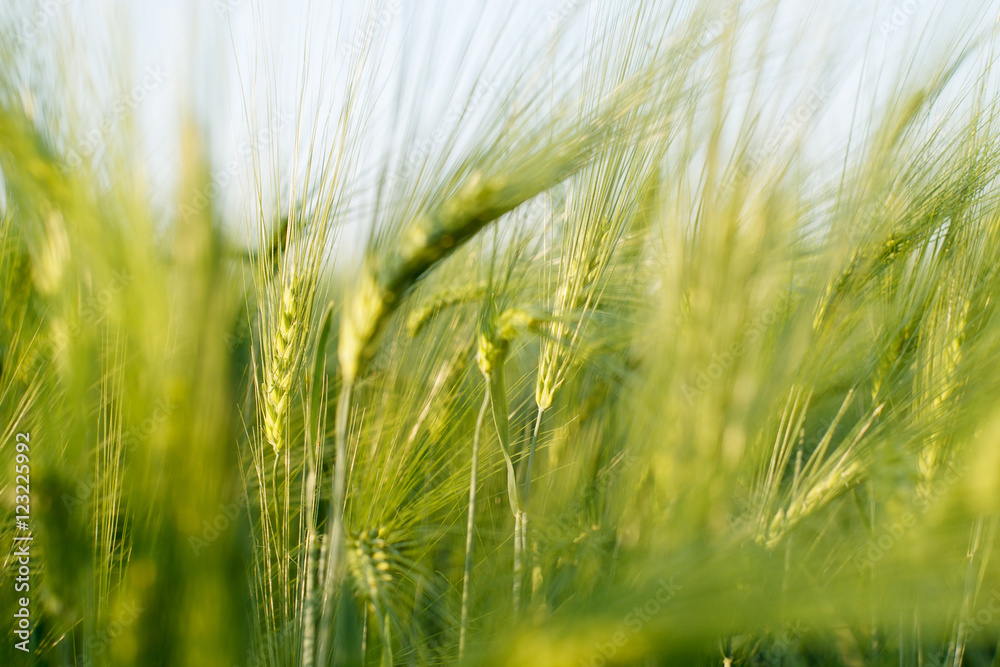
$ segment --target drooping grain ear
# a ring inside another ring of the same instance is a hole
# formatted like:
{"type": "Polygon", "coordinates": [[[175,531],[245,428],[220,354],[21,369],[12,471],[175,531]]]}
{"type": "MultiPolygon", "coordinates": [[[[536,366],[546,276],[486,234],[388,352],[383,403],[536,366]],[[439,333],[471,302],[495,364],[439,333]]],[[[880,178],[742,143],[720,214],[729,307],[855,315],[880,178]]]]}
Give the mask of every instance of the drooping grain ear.
{"type": "Polygon", "coordinates": [[[418,336],[432,318],[445,309],[462,304],[473,302],[483,297],[486,292],[486,285],[473,283],[468,285],[452,289],[448,289],[434,295],[426,301],[413,309],[406,321],[407,330],[410,336],[418,336]]]}
{"type": "Polygon", "coordinates": [[[358,287],[350,298],[342,320],[339,347],[341,370],[346,379],[353,380],[372,353],[372,344],[387,320],[416,281],[432,267],[474,236],[488,224],[562,180],[565,176],[584,164],[589,157],[591,146],[586,139],[581,146],[565,146],[561,159],[549,160],[547,156],[533,155],[516,172],[527,172],[535,175],[535,180],[527,180],[523,175],[483,177],[476,173],[458,193],[429,214],[419,217],[402,236],[400,242],[385,260],[377,261],[370,256],[365,262],[358,287]]]}
{"type": "MultiPolygon", "coordinates": [[[[476,235],[489,224],[580,171],[605,149],[631,145],[663,131],[670,107],[682,99],[676,73],[665,68],[665,55],[638,62],[620,53],[613,64],[599,62],[591,64],[612,87],[592,89],[582,100],[576,92],[566,94],[557,106],[561,110],[540,126],[520,120],[501,123],[502,131],[468,157],[450,177],[440,179],[442,185],[422,210],[415,212],[411,220],[398,220],[399,230],[381,253],[371,251],[364,263],[358,285],[345,303],[341,324],[338,353],[342,376],[348,381],[355,379],[373,353],[375,339],[403,298],[421,276],[476,235]],[[510,148],[499,151],[501,137],[510,148]]],[[[621,45],[606,44],[609,57],[621,45]]]]}

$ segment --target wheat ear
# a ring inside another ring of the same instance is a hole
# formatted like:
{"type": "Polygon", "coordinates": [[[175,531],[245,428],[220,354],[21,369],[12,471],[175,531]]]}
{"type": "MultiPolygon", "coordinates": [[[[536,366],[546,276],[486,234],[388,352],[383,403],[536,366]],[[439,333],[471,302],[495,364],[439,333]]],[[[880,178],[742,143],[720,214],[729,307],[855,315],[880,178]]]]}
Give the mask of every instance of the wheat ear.
{"type": "Polygon", "coordinates": [[[353,384],[367,359],[371,356],[375,339],[406,293],[425,272],[479,232],[486,225],[540,193],[549,189],[586,164],[605,132],[572,132],[559,147],[547,145],[531,154],[520,164],[510,164],[509,176],[483,177],[480,172],[474,173],[456,195],[439,208],[417,219],[386,261],[378,264],[370,257],[366,260],[358,288],[348,303],[342,316],[338,349],[342,382],[336,412],[336,458],[330,509],[331,534],[324,583],[322,624],[319,646],[319,657],[321,664],[328,654],[329,625],[332,621],[332,603],[338,568],[346,470],[345,466],[347,425],[353,384]]]}
{"type": "Polygon", "coordinates": [[[377,262],[371,257],[366,261],[359,284],[342,317],[338,354],[344,381],[352,382],[370,357],[375,339],[404,296],[424,273],[474,236],[488,224],[530,199],[551,188],[585,165],[605,133],[595,131],[572,134],[562,147],[547,146],[529,155],[519,164],[511,164],[507,175],[484,176],[481,171],[474,172],[460,189],[441,206],[417,218],[403,235],[398,245],[384,261],[377,262]]]}
{"type": "Polygon", "coordinates": [[[266,366],[266,375],[264,387],[264,422],[265,438],[277,454],[283,451],[285,444],[285,434],[291,388],[296,365],[297,338],[300,330],[298,316],[299,294],[300,290],[294,278],[283,289],[279,308],[278,321],[272,339],[266,366]]]}
{"type": "Polygon", "coordinates": [[[382,665],[394,665],[391,630],[391,618],[388,607],[389,589],[402,577],[407,565],[400,549],[400,544],[391,540],[389,530],[383,525],[376,529],[363,531],[351,541],[347,559],[347,565],[357,591],[368,603],[373,611],[382,635],[383,653],[382,665]]]}
{"type": "Polygon", "coordinates": [[[432,318],[445,309],[459,304],[471,302],[485,296],[486,286],[482,284],[474,284],[453,288],[449,288],[434,296],[430,299],[416,307],[407,319],[407,332],[412,336],[418,335],[432,318]]]}

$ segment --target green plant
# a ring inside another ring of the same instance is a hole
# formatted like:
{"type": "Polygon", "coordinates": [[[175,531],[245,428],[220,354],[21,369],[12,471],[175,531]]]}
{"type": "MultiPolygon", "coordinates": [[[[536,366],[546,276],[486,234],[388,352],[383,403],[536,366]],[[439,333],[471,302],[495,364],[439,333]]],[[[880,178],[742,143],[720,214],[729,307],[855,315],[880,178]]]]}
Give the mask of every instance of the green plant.
{"type": "MultiPolygon", "coordinates": [[[[390,58],[393,24],[427,17],[376,2],[333,72],[305,65],[292,128],[246,155],[249,185],[236,212],[226,207],[206,127],[192,110],[177,123],[176,185],[148,181],[126,116],[100,127],[102,148],[79,151],[90,118],[74,78],[85,58],[56,59],[58,32],[26,40],[23,6],[0,9],[0,97],[0,468],[0,542],[25,536],[16,469],[30,433],[30,644],[36,664],[97,665],[770,665],[975,665],[996,663],[1000,637],[998,543],[1000,291],[1000,153],[993,22],[970,26],[953,40],[897,42],[911,56],[872,93],[837,83],[827,69],[805,83],[773,63],[777,53],[799,63],[799,42],[787,30],[791,4],[564,3],[516,54],[497,49],[449,79],[433,48],[422,58],[390,58]],[[853,95],[858,109],[842,145],[811,135],[853,95]],[[316,70],[331,95],[318,110],[307,102],[316,70]],[[440,88],[451,96],[442,122],[425,92],[440,88]],[[352,263],[350,224],[360,222],[364,253],[352,263]]],[[[278,94],[268,85],[244,99],[248,132],[275,121],[278,94]]],[[[13,620],[21,600],[4,593],[0,615],[13,620]]],[[[7,641],[0,662],[21,665],[25,656],[7,641]]]]}

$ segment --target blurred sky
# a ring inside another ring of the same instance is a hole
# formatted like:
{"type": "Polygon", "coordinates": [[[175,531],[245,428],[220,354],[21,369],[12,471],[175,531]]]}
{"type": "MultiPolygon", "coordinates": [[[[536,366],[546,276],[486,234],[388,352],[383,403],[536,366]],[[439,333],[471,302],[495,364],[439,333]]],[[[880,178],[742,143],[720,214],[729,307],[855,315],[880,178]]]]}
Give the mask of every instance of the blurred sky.
{"type": "MultiPolygon", "coordinates": [[[[372,43],[365,89],[373,103],[365,153],[375,167],[381,155],[399,143],[399,118],[426,143],[453,130],[462,101],[479,85],[475,100],[486,108],[516,68],[559,29],[563,45],[579,43],[588,35],[587,13],[617,5],[593,0],[403,0],[324,2],[317,0],[178,0],[171,2],[103,0],[6,0],[14,13],[29,18],[19,38],[35,61],[29,71],[40,71],[57,49],[72,70],[66,96],[82,101],[73,119],[77,137],[105,138],[105,127],[130,120],[143,147],[136,169],[168,203],[180,155],[177,128],[181,111],[190,107],[212,141],[213,169],[231,217],[244,217],[253,173],[287,172],[294,158],[296,110],[307,110],[300,128],[316,136],[297,145],[329,145],[350,73],[343,63],[372,43]],[[253,154],[262,155],[272,163],[252,165],[253,154]]],[[[903,69],[917,63],[916,80],[961,39],[996,25],[1000,1],[862,0],[851,2],[785,0],[772,20],[762,20],[752,28],[769,34],[763,86],[779,128],[804,105],[810,108],[791,127],[817,159],[843,145],[852,127],[864,126],[880,87],[890,89],[903,69]]],[[[730,21],[725,5],[703,4],[720,28],[730,21]]],[[[766,11],[769,2],[748,0],[741,11],[766,11]]],[[[100,150],[94,142],[77,138],[79,153],[100,150]]],[[[699,4],[675,3],[685,13],[699,4]]],[[[746,43],[760,43],[752,34],[746,43]]]]}

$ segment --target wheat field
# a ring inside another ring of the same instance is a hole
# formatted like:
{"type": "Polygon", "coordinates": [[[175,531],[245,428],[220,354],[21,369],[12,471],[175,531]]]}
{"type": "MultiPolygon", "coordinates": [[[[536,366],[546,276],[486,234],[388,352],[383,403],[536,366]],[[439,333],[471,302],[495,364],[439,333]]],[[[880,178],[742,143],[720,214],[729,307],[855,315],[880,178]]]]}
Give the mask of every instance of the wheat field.
{"type": "Polygon", "coordinates": [[[349,2],[337,22],[318,21],[324,3],[214,0],[195,9],[230,26],[219,50],[237,52],[246,33],[270,60],[236,63],[225,86],[237,99],[234,125],[213,121],[209,49],[182,70],[136,69],[117,20],[142,4],[120,2],[105,16],[83,2],[13,0],[0,9],[0,537],[2,560],[0,665],[278,667],[471,665],[520,667],[893,665],[919,667],[1000,665],[1000,413],[1000,15],[995,1],[977,4],[970,20],[946,22],[947,8],[916,0],[887,3],[858,31],[845,6],[834,38],[795,18],[805,5],[792,0],[563,2],[521,7],[530,20],[491,25],[504,3],[349,2]],[[304,8],[293,46],[268,52],[268,15],[304,8]],[[491,17],[462,33],[446,13],[491,17]],[[225,136],[232,135],[238,159],[219,158],[225,136]],[[844,32],[869,49],[848,58],[844,32]],[[896,55],[879,61],[869,48],[878,43],[896,55]]]}

